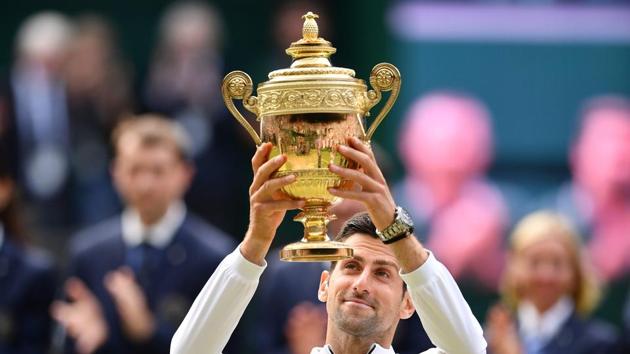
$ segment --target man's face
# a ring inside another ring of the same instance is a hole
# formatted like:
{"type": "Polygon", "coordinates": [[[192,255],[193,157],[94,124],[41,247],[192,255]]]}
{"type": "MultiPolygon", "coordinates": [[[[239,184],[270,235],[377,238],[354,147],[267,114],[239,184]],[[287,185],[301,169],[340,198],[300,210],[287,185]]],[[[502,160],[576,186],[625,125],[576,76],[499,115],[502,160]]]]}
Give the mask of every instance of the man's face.
{"type": "Polygon", "coordinates": [[[163,144],[148,146],[143,146],[138,137],[131,134],[121,136],[117,149],[117,157],[113,166],[114,181],[119,192],[127,204],[137,210],[145,222],[149,221],[153,222],[161,218],[171,203],[181,198],[188,187],[192,176],[191,168],[179,157],[174,147],[163,144]]]}
{"type": "Polygon", "coordinates": [[[350,259],[339,261],[331,273],[324,272],[321,279],[319,296],[320,300],[326,302],[329,323],[346,333],[356,336],[372,336],[379,337],[385,334],[393,334],[399,319],[409,317],[414,313],[414,308],[410,298],[403,288],[403,282],[399,274],[399,265],[392,251],[379,240],[363,234],[356,234],[348,238],[345,242],[354,249],[354,257],[350,259]]]}

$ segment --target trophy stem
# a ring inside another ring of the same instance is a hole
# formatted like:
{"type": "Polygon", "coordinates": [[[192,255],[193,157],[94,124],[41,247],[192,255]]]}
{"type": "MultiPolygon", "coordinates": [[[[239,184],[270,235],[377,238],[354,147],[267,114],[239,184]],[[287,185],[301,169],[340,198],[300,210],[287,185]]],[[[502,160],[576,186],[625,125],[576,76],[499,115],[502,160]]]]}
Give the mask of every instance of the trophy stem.
{"type": "Polygon", "coordinates": [[[327,234],[327,225],[330,220],[334,220],[336,217],[328,211],[330,204],[319,204],[315,205],[306,205],[301,213],[299,213],[293,220],[300,222],[304,225],[304,235],[303,242],[328,241],[330,240],[327,234]]]}
{"type": "Polygon", "coordinates": [[[280,252],[280,257],[282,261],[299,262],[313,262],[336,261],[348,258],[353,256],[353,249],[344,243],[336,242],[332,242],[327,235],[326,228],[328,222],[336,217],[328,212],[330,203],[322,203],[320,204],[308,204],[304,207],[302,212],[295,217],[294,220],[303,223],[305,230],[303,240],[285,246],[280,252]]]}

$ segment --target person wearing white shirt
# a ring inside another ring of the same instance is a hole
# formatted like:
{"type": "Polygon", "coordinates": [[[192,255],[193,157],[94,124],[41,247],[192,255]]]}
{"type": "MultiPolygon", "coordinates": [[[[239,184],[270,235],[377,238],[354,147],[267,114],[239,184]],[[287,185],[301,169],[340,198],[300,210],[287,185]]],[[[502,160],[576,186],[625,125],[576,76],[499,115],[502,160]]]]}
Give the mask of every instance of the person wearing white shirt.
{"type": "MultiPolygon", "coordinates": [[[[329,166],[330,171],[361,186],[361,191],[330,189],[330,193],[338,197],[361,201],[369,213],[352,218],[338,237],[354,248],[353,258],[333,263],[331,270],[322,272],[318,294],[318,298],[325,303],[328,317],[325,346],[313,349],[311,353],[362,354],[395,353],[391,344],[399,319],[411,317],[416,310],[435,347],[425,353],[478,354],[486,352],[486,343],[479,325],[449,272],[412,234],[412,226],[404,220],[405,211],[397,207],[370,148],[356,138],[348,138],[348,145],[340,145],[337,152],[360,164],[362,171],[348,169],[334,165],[329,166]]],[[[244,239],[237,249],[224,259],[197,297],[171,342],[171,354],[215,354],[221,352],[244,312],[257,287],[259,278],[266,266],[265,259],[276,231],[287,210],[303,207],[304,201],[290,199],[279,191],[282,187],[295,181],[295,176],[291,175],[280,178],[271,178],[272,174],[286,162],[286,156],[282,155],[268,159],[272,144],[265,143],[258,148],[252,160],[254,176],[250,189],[250,223],[244,239]]]]}

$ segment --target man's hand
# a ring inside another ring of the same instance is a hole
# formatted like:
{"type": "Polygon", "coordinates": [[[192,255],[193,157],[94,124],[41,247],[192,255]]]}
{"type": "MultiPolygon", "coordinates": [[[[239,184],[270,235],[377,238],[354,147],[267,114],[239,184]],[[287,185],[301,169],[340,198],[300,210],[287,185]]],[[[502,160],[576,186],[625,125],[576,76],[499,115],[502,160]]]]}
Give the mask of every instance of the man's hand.
{"type": "Polygon", "coordinates": [[[357,170],[345,168],[332,164],[329,165],[330,171],[337,174],[343,178],[352,181],[361,187],[360,191],[352,190],[343,190],[332,188],[329,190],[331,194],[347,199],[356,200],[362,202],[365,206],[374,224],[379,230],[383,230],[393,222],[396,205],[390,192],[385,179],[381,171],[376,162],[375,156],[370,148],[357,138],[352,137],[348,139],[348,146],[344,145],[338,145],[337,149],[339,153],[348,159],[354,161],[359,164],[362,170],[357,170]]]}
{"type": "Polygon", "coordinates": [[[104,344],[108,336],[108,327],[103,315],[101,307],[97,299],[81,280],[74,278],[70,278],[65,284],[65,290],[67,295],[72,302],[55,301],[51,307],[51,311],[52,317],[64,327],[69,336],[75,340],[76,344],[76,349],[79,354],[90,354],[96,351],[100,346],[104,344]]]}
{"type": "Polygon", "coordinates": [[[278,170],[286,161],[286,155],[278,155],[269,161],[269,154],[272,148],[272,144],[264,142],[257,150],[252,160],[252,167],[254,174],[253,180],[249,190],[250,200],[250,215],[249,226],[244,240],[240,247],[241,254],[252,263],[262,265],[277,229],[285,216],[287,210],[301,208],[305,203],[301,200],[293,200],[280,190],[284,187],[292,183],[297,179],[293,174],[279,178],[271,178],[272,174],[278,170]]]}
{"type": "Polygon", "coordinates": [[[135,342],[142,342],[146,341],[153,335],[156,326],[154,317],[149,308],[144,294],[141,288],[135,280],[132,270],[128,268],[123,268],[108,273],[104,282],[106,288],[113,298],[122,322],[123,329],[127,337],[135,342]]]}
{"type": "MultiPolygon", "coordinates": [[[[347,145],[338,145],[337,150],[345,157],[359,164],[360,170],[344,168],[333,164],[329,164],[329,170],[343,178],[351,181],[360,186],[362,190],[344,190],[332,188],[328,191],[334,195],[346,199],[356,200],[364,204],[372,221],[378,230],[383,230],[394,222],[396,206],[386,181],[380,169],[377,164],[376,159],[371,149],[358,138],[350,137],[347,145]]],[[[428,258],[428,254],[415,237],[409,237],[403,240],[393,243],[390,246],[401,265],[403,272],[409,272],[415,270],[428,258]]]]}
{"type": "Polygon", "coordinates": [[[327,316],[326,310],[323,306],[314,304],[310,302],[303,302],[293,307],[290,311],[285,329],[285,333],[289,349],[292,354],[309,354],[312,348],[321,346],[325,344],[327,316]]]}

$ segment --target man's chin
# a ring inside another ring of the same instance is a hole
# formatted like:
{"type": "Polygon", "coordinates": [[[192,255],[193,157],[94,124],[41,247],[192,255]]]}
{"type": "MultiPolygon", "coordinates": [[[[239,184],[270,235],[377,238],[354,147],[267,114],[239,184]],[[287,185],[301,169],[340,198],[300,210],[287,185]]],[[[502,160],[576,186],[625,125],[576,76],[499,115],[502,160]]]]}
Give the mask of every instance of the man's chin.
{"type": "Polygon", "coordinates": [[[375,316],[371,316],[354,312],[343,311],[340,318],[337,319],[337,326],[342,330],[347,333],[357,336],[366,336],[371,334],[375,330],[377,321],[375,316]]]}

